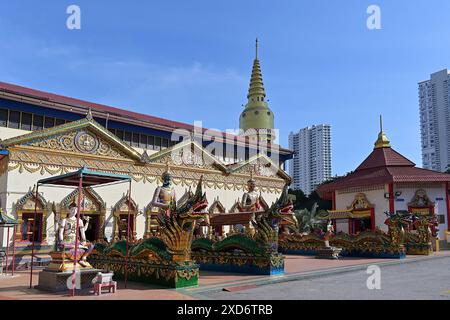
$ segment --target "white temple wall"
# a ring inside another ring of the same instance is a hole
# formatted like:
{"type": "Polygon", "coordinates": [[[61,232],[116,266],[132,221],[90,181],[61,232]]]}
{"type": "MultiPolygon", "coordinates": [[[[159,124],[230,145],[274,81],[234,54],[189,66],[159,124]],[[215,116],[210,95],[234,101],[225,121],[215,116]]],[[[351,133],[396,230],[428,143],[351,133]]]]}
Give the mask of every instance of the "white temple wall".
{"type": "Polygon", "coordinates": [[[396,199],[395,204],[395,210],[408,210],[408,205],[413,199],[415,195],[417,190],[422,189],[426,191],[427,195],[431,201],[435,203],[435,214],[439,216],[444,216],[444,223],[439,225],[439,237],[444,240],[445,236],[445,230],[448,230],[447,212],[446,199],[446,194],[445,183],[441,184],[398,184],[394,185],[394,192],[401,192],[401,195],[396,199]]]}
{"type": "MultiPolygon", "coordinates": [[[[0,178],[0,184],[5,186],[2,197],[7,201],[2,201],[2,205],[8,214],[17,217],[13,210],[13,205],[21,198],[36,184],[38,180],[51,177],[48,173],[41,175],[40,172],[32,173],[25,170],[21,173],[17,169],[9,172],[0,178]]],[[[133,199],[138,205],[139,212],[136,223],[136,232],[138,238],[142,238],[145,232],[145,218],[144,209],[151,201],[155,190],[158,185],[157,183],[139,182],[132,181],[132,190],[131,194],[133,199]]],[[[125,183],[93,188],[101,197],[106,204],[105,235],[110,241],[113,234],[113,223],[112,208],[122,197],[127,192],[129,184],[125,183]]],[[[204,185],[203,190],[206,194],[210,206],[218,198],[228,211],[234,205],[237,200],[242,198],[244,190],[233,190],[211,189],[204,185]]],[[[47,202],[54,202],[58,204],[69,194],[75,189],[73,188],[39,186],[39,192],[47,202]]],[[[53,212],[47,218],[47,240],[49,244],[54,243],[55,237],[55,217],[53,212]]],[[[263,192],[262,195],[266,202],[270,205],[275,201],[280,194],[268,193],[263,192]]],[[[186,186],[176,185],[175,188],[177,199],[180,199],[189,188],[186,186]]],[[[195,191],[195,186],[190,190],[195,191]]],[[[1,238],[3,244],[5,239],[1,238]]]]}
{"type": "MultiPolygon", "coordinates": [[[[352,192],[348,192],[336,191],[336,210],[346,210],[352,203],[355,200],[355,196],[359,193],[363,193],[366,195],[367,199],[375,208],[375,226],[382,230],[387,231],[387,227],[384,223],[387,217],[386,218],[385,212],[389,211],[389,201],[384,196],[385,192],[388,192],[388,188],[387,184],[384,188],[380,187],[379,189],[373,190],[365,190],[363,189],[352,192]]],[[[340,221],[342,222],[337,224],[337,232],[342,231],[348,233],[348,222],[340,221]]]]}

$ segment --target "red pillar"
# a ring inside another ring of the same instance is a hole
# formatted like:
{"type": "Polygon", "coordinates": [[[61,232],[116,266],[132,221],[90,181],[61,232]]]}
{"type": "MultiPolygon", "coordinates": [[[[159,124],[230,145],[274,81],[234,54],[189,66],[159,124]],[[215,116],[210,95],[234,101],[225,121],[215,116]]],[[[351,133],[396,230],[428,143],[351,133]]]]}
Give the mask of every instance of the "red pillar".
{"type": "Polygon", "coordinates": [[[128,270],[129,250],[130,228],[130,224],[131,206],[131,188],[132,182],[130,178],[128,194],[128,200],[127,198],[128,204],[128,208],[127,223],[127,227],[126,246],[126,254],[125,267],[124,274],[125,288],[127,288],[128,274],[128,270]]]}
{"type": "MultiPolygon", "coordinates": [[[[333,211],[336,210],[337,205],[336,204],[336,191],[333,191],[332,194],[332,209],[333,211]]],[[[333,220],[333,226],[336,233],[337,231],[337,221],[335,220],[333,220]]]]}
{"type": "Polygon", "coordinates": [[[5,273],[6,275],[8,271],[9,261],[9,247],[10,239],[9,241],[10,235],[10,228],[8,225],[7,230],[7,234],[6,251],[6,264],[5,269],[6,269],[5,273]]]}
{"type": "Polygon", "coordinates": [[[336,191],[333,191],[332,196],[332,210],[336,210],[336,191]]]}
{"type": "Polygon", "coordinates": [[[14,276],[15,262],[15,240],[16,230],[17,226],[15,225],[14,224],[13,231],[13,245],[12,243],[13,247],[12,260],[12,276],[14,276]]]}
{"type": "Polygon", "coordinates": [[[29,286],[30,290],[32,287],[33,275],[34,253],[35,255],[35,240],[36,224],[37,212],[37,208],[38,194],[39,184],[36,185],[35,199],[33,223],[32,240],[32,247],[31,260],[30,277],[30,281],[29,286]]]}
{"type": "Polygon", "coordinates": [[[83,188],[83,178],[81,173],[79,178],[78,193],[77,205],[76,226],[76,230],[74,260],[73,268],[72,281],[72,286],[71,295],[75,297],[76,283],[76,270],[78,259],[79,237],[80,218],[81,208],[81,204],[83,188]]]}
{"type": "Polygon", "coordinates": [[[388,187],[389,195],[389,209],[390,213],[395,213],[395,204],[394,191],[394,187],[393,183],[390,183],[388,187]]]}
{"type": "Polygon", "coordinates": [[[448,231],[450,231],[450,197],[449,193],[450,189],[450,185],[448,181],[446,184],[445,190],[446,196],[447,218],[448,231]]]}

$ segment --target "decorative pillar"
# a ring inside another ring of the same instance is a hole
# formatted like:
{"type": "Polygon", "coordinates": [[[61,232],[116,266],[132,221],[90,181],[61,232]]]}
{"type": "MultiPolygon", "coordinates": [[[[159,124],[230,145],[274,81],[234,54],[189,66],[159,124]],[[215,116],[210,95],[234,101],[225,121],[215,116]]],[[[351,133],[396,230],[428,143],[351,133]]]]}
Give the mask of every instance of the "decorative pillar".
{"type": "Polygon", "coordinates": [[[390,213],[395,213],[395,202],[394,191],[394,187],[393,183],[390,183],[388,187],[389,197],[389,209],[390,213]]]}
{"type": "Polygon", "coordinates": [[[450,184],[448,181],[446,184],[445,191],[446,195],[446,199],[447,217],[447,230],[450,231],[450,194],[449,196],[450,188],[450,184]]]}

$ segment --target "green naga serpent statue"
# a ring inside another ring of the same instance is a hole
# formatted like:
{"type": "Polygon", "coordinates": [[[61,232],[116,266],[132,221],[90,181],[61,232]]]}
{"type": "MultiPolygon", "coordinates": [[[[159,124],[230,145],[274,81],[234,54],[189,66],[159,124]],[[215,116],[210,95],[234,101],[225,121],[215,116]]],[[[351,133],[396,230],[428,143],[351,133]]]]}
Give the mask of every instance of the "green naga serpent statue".
{"type": "Polygon", "coordinates": [[[197,185],[196,191],[193,196],[189,198],[182,204],[178,208],[174,202],[170,204],[170,214],[168,215],[161,212],[157,217],[157,219],[161,229],[161,235],[162,239],[166,245],[168,251],[172,256],[174,262],[182,262],[191,261],[190,255],[194,229],[197,221],[206,218],[206,214],[204,209],[208,206],[206,195],[202,190],[202,181],[203,177],[201,177],[197,185]]]}
{"type": "MultiPolygon", "coordinates": [[[[111,244],[103,243],[97,243],[90,258],[91,265],[99,269],[113,271],[118,278],[124,278],[126,273],[128,280],[142,282],[153,283],[175,288],[198,285],[199,267],[191,258],[191,248],[195,226],[200,219],[205,219],[207,214],[205,210],[208,204],[205,194],[202,190],[202,177],[196,186],[196,192],[178,206],[175,205],[175,200],[171,200],[165,208],[161,208],[157,220],[160,227],[160,236],[147,238],[134,243],[127,250],[126,241],[122,240],[111,244]]],[[[156,195],[170,197],[173,189],[167,188],[156,195]]],[[[165,173],[166,180],[170,181],[170,176],[165,173]]]]}
{"type": "Polygon", "coordinates": [[[297,229],[298,223],[293,213],[293,204],[288,195],[288,184],[286,184],[281,195],[275,203],[267,210],[260,215],[256,217],[255,221],[251,221],[256,231],[254,238],[257,241],[266,245],[269,252],[278,253],[278,239],[280,222],[284,222],[288,228],[297,229]]]}

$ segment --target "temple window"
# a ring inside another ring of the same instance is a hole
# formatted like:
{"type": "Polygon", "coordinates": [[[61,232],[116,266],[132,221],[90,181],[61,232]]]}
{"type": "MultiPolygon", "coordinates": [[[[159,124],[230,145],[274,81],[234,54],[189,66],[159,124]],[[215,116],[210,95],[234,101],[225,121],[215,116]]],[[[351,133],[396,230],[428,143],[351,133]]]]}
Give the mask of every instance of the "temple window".
{"type": "Polygon", "coordinates": [[[140,137],[139,147],[145,149],[148,147],[147,142],[147,135],[141,134],[140,137]]]}
{"type": "Polygon", "coordinates": [[[49,117],[45,116],[44,127],[46,128],[50,128],[54,127],[55,123],[55,118],[51,117],[49,117]]]}
{"type": "Polygon", "coordinates": [[[32,121],[32,114],[28,113],[22,113],[21,125],[21,129],[24,130],[31,131],[32,121]]]}
{"type": "Polygon", "coordinates": [[[164,149],[168,148],[168,143],[169,143],[168,139],[162,139],[162,149],[164,149]]]}
{"type": "Polygon", "coordinates": [[[56,122],[55,126],[56,125],[57,126],[65,124],[67,122],[63,119],[56,119],[55,123],[56,122]]]}
{"type": "Polygon", "coordinates": [[[132,136],[132,146],[135,147],[139,147],[140,137],[139,139],[139,134],[137,133],[133,133],[132,136]]]}
{"type": "Polygon", "coordinates": [[[122,130],[117,130],[116,133],[117,137],[121,140],[125,139],[124,138],[124,131],[122,130]]]}
{"type": "Polygon", "coordinates": [[[16,111],[10,111],[10,113],[8,125],[9,128],[18,129],[19,129],[20,121],[20,112],[16,111]]]}
{"type": "Polygon", "coordinates": [[[42,130],[44,126],[44,117],[39,115],[34,115],[33,118],[33,125],[32,130],[34,131],[38,130],[42,130]]]}
{"type": "Polygon", "coordinates": [[[8,116],[8,110],[4,109],[0,109],[0,125],[1,127],[5,127],[7,126],[8,116]]]}
{"type": "Polygon", "coordinates": [[[154,139],[155,141],[154,136],[149,136],[148,139],[148,149],[153,150],[154,150],[154,143],[155,145],[154,139]]]}
{"type": "Polygon", "coordinates": [[[124,139],[123,140],[126,144],[131,145],[132,135],[132,133],[130,132],[125,131],[124,135],[124,139]]]}
{"type": "Polygon", "coordinates": [[[161,150],[161,138],[159,137],[155,137],[154,150],[159,151],[161,150]]]}

